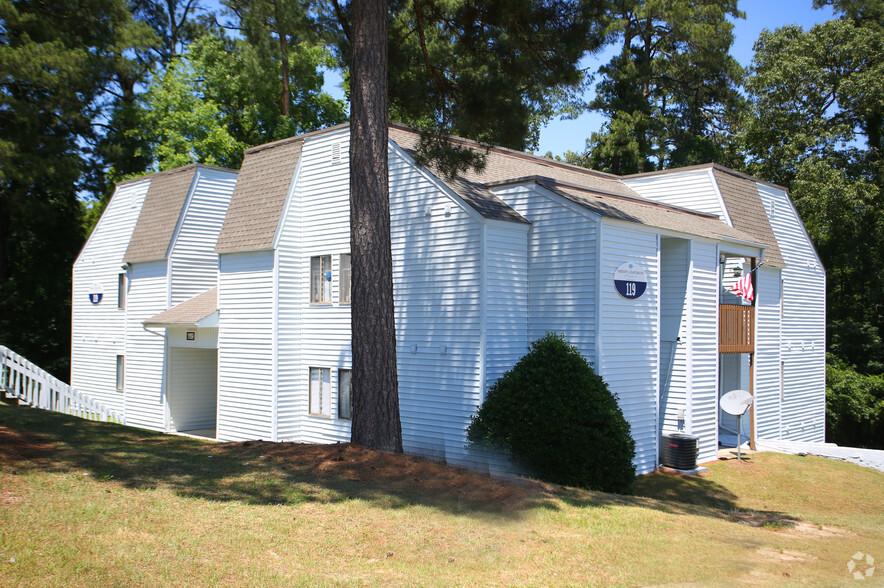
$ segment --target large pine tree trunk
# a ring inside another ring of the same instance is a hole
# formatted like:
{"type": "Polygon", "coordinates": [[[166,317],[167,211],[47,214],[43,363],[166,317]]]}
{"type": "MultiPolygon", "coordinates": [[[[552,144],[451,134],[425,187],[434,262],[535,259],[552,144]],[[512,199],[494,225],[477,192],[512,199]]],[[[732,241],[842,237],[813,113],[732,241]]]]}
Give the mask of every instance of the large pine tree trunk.
{"type": "Polygon", "coordinates": [[[352,390],[352,442],[378,449],[402,452],[402,440],[398,396],[391,251],[387,143],[387,12],[385,0],[354,0],[352,17],[350,185],[352,273],[352,343],[353,365],[352,390]]]}

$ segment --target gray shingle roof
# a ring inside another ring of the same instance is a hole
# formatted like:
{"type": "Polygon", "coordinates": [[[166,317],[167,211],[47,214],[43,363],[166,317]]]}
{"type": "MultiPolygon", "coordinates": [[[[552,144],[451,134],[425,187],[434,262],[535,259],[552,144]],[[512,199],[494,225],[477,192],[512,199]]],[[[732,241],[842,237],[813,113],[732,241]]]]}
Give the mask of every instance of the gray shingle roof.
{"type": "Polygon", "coordinates": [[[717,164],[704,164],[693,166],[625,176],[630,178],[645,177],[677,173],[687,170],[698,169],[711,169],[729,217],[735,228],[744,232],[752,237],[752,241],[768,245],[764,259],[766,264],[784,269],[786,265],[757,189],[758,183],[774,186],[785,191],[785,188],[722,166],[717,164]]]}
{"type": "MultiPolygon", "coordinates": [[[[522,177],[540,176],[554,179],[558,181],[583,186],[601,193],[639,197],[634,191],[621,182],[617,176],[547,159],[505,148],[494,147],[487,151],[478,142],[452,137],[452,141],[485,154],[486,166],[480,171],[468,169],[455,179],[446,178],[435,170],[430,170],[461,198],[485,218],[518,222],[528,222],[487,189],[487,185],[522,177]]],[[[389,130],[390,138],[402,148],[411,154],[415,154],[420,138],[419,133],[403,125],[392,123],[389,130]]]]}
{"type": "Polygon", "coordinates": [[[785,269],[786,264],[779,247],[774,233],[760,197],[755,180],[726,168],[717,165],[712,168],[714,176],[734,227],[752,236],[754,240],[768,244],[764,259],[765,264],[785,269]]]}
{"type": "Polygon", "coordinates": [[[242,167],[215,250],[218,254],[271,249],[295,169],[298,163],[304,137],[296,137],[246,150],[242,167]]]}
{"type": "Polygon", "coordinates": [[[172,308],[162,312],[144,321],[143,324],[147,326],[195,326],[203,319],[218,311],[218,288],[215,287],[186,301],[172,308]]]}
{"type": "Polygon", "coordinates": [[[166,259],[171,241],[196,172],[197,164],[187,166],[155,174],[150,177],[150,184],[141,211],[129,242],[124,261],[132,263],[166,259]]]}
{"type": "MultiPolygon", "coordinates": [[[[494,147],[487,151],[479,143],[453,137],[458,144],[484,152],[487,164],[482,171],[468,170],[452,179],[430,169],[444,184],[484,218],[523,223],[529,222],[492,192],[493,186],[532,179],[563,196],[603,216],[716,239],[732,239],[767,246],[766,262],[783,268],[782,258],[752,180],[716,165],[716,177],[726,204],[736,226],[732,229],[712,216],[644,199],[615,176],[507,149],[494,147]]],[[[225,253],[271,249],[305,138],[342,129],[344,124],[254,148],[247,151],[215,253],[225,253]]],[[[389,127],[389,138],[412,156],[416,151],[421,136],[417,131],[396,123],[389,127]]]]}
{"type": "Polygon", "coordinates": [[[150,184],[140,213],[128,245],[124,261],[131,263],[162,260],[167,258],[170,245],[197,170],[202,169],[211,169],[234,173],[238,173],[234,170],[202,164],[192,164],[182,167],[119,183],[118,186],[135,181],[150,180],[150,184]]]}
{"type": "Polygon", "coordinates": [[[733,239],[752,243],[765,244],[746,232],[732,228],[721,222],[717,216],[666,205],[640,198],[600,194],[576,187],[555,183],[545,179],[538,179],[539,184],[563,197],[604,217],[612,219],[638,223],[649,226],[717,240],[724,239],[733,239]]]}
{"type": "MultiPolygon", "coordinates": [[[[485,218],[523,223],[529,222],[485,187],[481,177],[474,173],[470,174],[466,173],[456,178],[447,178],[431,165],[428,169],[466,203],[485,218]]],[[[390,139],[412,156],[416,153],[419,138],[419,134],[401,125],[391,125],[389,131],[390,139]]]]}

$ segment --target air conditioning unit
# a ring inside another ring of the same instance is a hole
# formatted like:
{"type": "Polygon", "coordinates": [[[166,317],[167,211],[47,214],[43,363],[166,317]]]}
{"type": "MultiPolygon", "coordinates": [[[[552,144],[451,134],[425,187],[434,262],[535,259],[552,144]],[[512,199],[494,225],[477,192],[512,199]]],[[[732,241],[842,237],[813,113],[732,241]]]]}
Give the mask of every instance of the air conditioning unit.
{"type": "Polygon", "coordinates": [[[661,462],[664,467],[681,470],[691,470],[696,468],[699,451],[699,436],[689,435],[681,433],[672,433],[662,435],[661,462]]]}

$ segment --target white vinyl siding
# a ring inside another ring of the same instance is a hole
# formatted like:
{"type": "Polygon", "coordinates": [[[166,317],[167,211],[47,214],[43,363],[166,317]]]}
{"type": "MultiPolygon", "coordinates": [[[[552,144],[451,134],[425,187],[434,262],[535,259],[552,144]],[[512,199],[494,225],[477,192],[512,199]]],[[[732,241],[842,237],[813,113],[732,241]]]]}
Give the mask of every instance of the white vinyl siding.
{"type": "Polygon", "coordinates": [[[659,374],[659,303],[658,234],[634,229],[624,224],[603,222],[601,244],[599,345],[598,371],[617,398],[624,416],[629,423],[636,447],[635,463],[638,474],[654,471],[658,463],[657,448],[657,413],[659,374]],[[613,279],[615,271],[623,263],[639,264],[646,273],[648,281],[646,292],[638,299],[625,299],[616,292],[613,279]]]}
{"type": "Polygon", "coordinates": [[[114,299],[114,284],[118,282],[124,255],[150,182],[145,180],[121,185],[116,191],[73,266],[72,303],[72,346],[71,383],[79,391],[119,411],[123,410],[123,395],[116,392],[116,355],[125,355],[126,311],[117,308],[114,299]],[[93,284],[99,284],[106,293],[99,305],[89,302],[89,294],[93,284]]]}
{"type": "MultiPolygon", "coordinates": [[[[495,194],[525,218],[531,222],[528,238],[528,277],[529,281],[528,310],[528,340],[533,342],[549,332],[562,333],[590,362],[596,359],[598,242],[598,216],[546,190],[531,183],[494,190],[495,194]]],[[[519,356],[527,352],[527,345],[519,356]]]]}
{"type": "MultiPolygon", "coordinates": [[[[329,405],[320,416],[313,415],[310,403],[310,367],[350,365],[350,305],[340,305],[340,252],[349,252],[349,167],[345,165],[333,166],[329,164],[332,145],[336,144],[346,152],[347,142],[340,142],[345,133],[340,132],[305,140],[278,238],[279,277],[278,334],[278,439],[322,443],[350,440],[350,421],[337,418],[337,394],[330,394],[329,405]],[[326,259],[312,273],[313,257],[326,259]],[[317,285],[321,303],[310,302],[317,294],[317,285]],[[331,281],[321,274],[331,271],[331,281]]],[[[330,370],[329,390],[337,390],[338,369],[330,370]]]]}
{"type": "Polygon", "coordinates": [[[226,254],[220,257],[218,358],[219,370],[217,435],[219,440],[230,441],[256,439],[272,440],[274,381],[274,254],[270,251],[261,252],[226,254]]]}
{"type": "Polygon", "coordinates": [[[465,430],[482,399],[483,254],[483,222],[477,215],[424,176],[400,151],[393,149],[390,155],[391,220],[400,404],[404,446],[406,451],[462,463],[467,459],[465,430]]]}
{"type": "Polygon", "coordinates": [[[202,168],[198,168],[185,207],[180,225],[177,229],[169,258],[170,272],[170,306],[177,305],[216,286],[218,278],[218,256],[213,252],[226,214],[237,177],[235,173],[202,168]]]}
{"type": "Polygon", "coordinates": [[[162,261],[133,264],[129,271],[130,283],[127,303],[126,380],[125,399],[127,424],[156,430],[165,430],[165,412],[164,408],[165,392],[164,366],[166,362],[164,329],[151,329],[143,326],[143,321],[160,312],[167,309],[167,286],[166,263],[162,261]]]}
{"type": "MultiPolygon", "coordinates": [[[[462,461],[465,451],[465,430],[481,399],[482,223],[392,148],[390,162],[391,214],[400,403],[405,451],[462,461]]],[[[328,166],[331,145],[341,143],[341,133],[306,140],[279,236],[279,438],[308,442],[349,441],[350,421],[339,417],[338,395],[332,395],[331,418],[311,416],[309,404],[309,366],[331,366],[330,389],[339,390],[348,371],[333,367],[350,365],[350,307],[341,291],[348,280],[341,259],[349,249],[349,179],[347,166],[328,166]],[[331,254],[331,304],[310,305],[310,258],[331,254]]]]}
{"type": "Polygon", "coordinates": [[[488,223],[485,228],[485,276],[486,282],[485,307],[485,326],[486,332],[485,353],[485,391],[507,371],[511,369],[528,350],[528,237],[529,225],[509,223],[488,223]]]}
{"type": "Polygon", "coordinates": [[[661,238],[661,279],[660,292],[661,300],[660,401],[659,426],[662,433],[686,432],[685,428],[688,410],[688,371],[687,367],[689,306],[688,287],[690,273],[691,243],[683,239],[661,238]],[[684,420],[679,419],[679,411],[683,411],[684,420]]]}
{"type": "Polygon", "coordinates": [[[781,326],[780,359],[784,364],[784,387],[781,408],[780,439],[800,441],[825,441],[825,272],[801,222],[786,192],[772,186],[758,183],[757,187],[787,267],[782,270],[783,290],[782,296],[783,312],[781,326]]]}
{"type": "Polygon", "coordinates": [[[664,174],[655,174],[644,177],[623,179],[623,183],[643,197],[654,201],[716,215],[723,221],[727,222],[727,212],[713,176],[713,171],[711,167],[701,169],[678,171],[671,171],[664,174]]]}
{"type": "Polygon", "coordinates": [[[691,273],[689,283],[688,373],[689,413],[689,434],[700,436],[698,462],[701,463],[717,459],[718,445],[719,350],[719,256],[716,244],[694,239],[691,243],[691,273]]]}
{"type": "Polygon", "coordinates": [[[300,190],[297,183],[280,234],[277,255],[278,262],[277,337],[278,360],[277,371],[277,435],[279,441],[301,441],[301,424],[309,407],[303,396],[307,394],[307,380],[303,374],[304,368],[300,351],[302,310],[309,295],[309,279],[304,272],[309,272],[309,268],[300,253],[299,216],[300,190]]]}
{"type": "Polygon", "coordinates": [[[779,439],[781,400],[781,353],[780,346],[781,270],[761,266],[756,273],[757,294],[756,307],[756,332],[755,377],[754,390],[756,399],[754,404],[756,433],[758,439],[779,439]]]}

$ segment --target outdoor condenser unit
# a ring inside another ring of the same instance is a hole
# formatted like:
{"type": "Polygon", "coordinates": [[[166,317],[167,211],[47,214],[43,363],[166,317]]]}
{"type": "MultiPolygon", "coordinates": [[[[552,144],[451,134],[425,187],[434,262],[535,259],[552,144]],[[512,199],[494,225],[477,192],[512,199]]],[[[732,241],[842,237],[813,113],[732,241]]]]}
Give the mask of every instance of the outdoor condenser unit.
{"type": "Polygon", "coordinates": [[[662,435],[661,462],[664,467],[682,470],[690,470],[696,468],[699,451],[699,436],[689,435],[681,433],[672,433],[662,435]]]}

